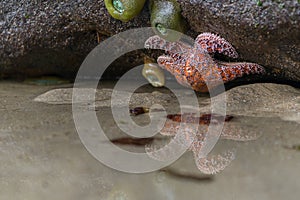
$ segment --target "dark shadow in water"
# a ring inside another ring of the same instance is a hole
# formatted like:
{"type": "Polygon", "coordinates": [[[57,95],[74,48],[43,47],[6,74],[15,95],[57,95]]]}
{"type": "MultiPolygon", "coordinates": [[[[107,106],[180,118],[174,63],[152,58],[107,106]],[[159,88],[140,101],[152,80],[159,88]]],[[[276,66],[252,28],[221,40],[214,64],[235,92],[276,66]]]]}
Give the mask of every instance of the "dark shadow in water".
{"type": "Polygon", "coordinates": [[[164,169],[158,170],[166,173],[168,173],[167,174],[176,178],[183,179],[190,181],[211,182],[215,179],[213,179],[213,176],[209,175],[198,175],[200,176],[193,174],[183,173],[175,170],[173,169],[168,168],[164,169]]]}

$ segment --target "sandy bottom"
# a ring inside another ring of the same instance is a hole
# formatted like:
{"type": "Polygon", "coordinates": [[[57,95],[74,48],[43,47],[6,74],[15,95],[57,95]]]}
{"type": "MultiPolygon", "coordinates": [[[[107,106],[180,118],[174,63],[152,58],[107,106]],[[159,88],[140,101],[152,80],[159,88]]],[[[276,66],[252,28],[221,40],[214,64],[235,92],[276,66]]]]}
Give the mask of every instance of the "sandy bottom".
{"type": "MultiPolygon", "coordinates": [[[[66,102],[61,104],[50,104],[32,101],[38,96],[52,89],[62,87],[68,87],[72,85],[54,86],[38,86],[7,82],[0,82],[0,113],[0,199],[46,200],[51,199],[77,200],[86,199],[120,199],[124,200],[147,199],[201,199],[246,200],[250,199],[279,200],[284,199],[295,200],[300,198],[300,152],[297,148],[300,144],[300,124],[297,120],[288,120],[286,115],[284,119],[280,117],[280,113],[270,110],[261,114],[257,111],[250,114],[232,109],[230,114],[235,115],[236,123],[242,123],[246,130],[254,126],[262,134],[257,140],[248,142],[228,141],[218,143],[219,148],[234,146],[237,150],[236,159],[223,171],[215,175],[204,175],[196,167],[191,153],[187,152],[176,162],[162,170],[144,174],[133,174],[120,172],[107,167],[93,157],[86,149],[80,140],[74,124],[71,104],[66,102]]],[[[113,123],[110,106],[98,106],[96,110],[100,122],[107,135],[118,138],[122,133],[113,123]]],[[[287,107],[290,118],[299,117],[299,113],[287,107]]],[[[124,149],[137,149],[143,147],[123,144],[124,149]]],[[[246,100],[237,105],[250,107],[246,100]]],[[[299,95],[295,93],[289,98],[293,99],[299,95]]],[[[281,103],[291,103],[284,98],[281,103]]],[[[141,116],[140,121],[149,120],[141,116]]],[[[198,97],[202,100],[207,100],[207,97],[198,97]]],[[[254,99],[250,94],[247,98],[254,99]]],[[[107,82],[106,87],[112,87],[107,82]]]]}

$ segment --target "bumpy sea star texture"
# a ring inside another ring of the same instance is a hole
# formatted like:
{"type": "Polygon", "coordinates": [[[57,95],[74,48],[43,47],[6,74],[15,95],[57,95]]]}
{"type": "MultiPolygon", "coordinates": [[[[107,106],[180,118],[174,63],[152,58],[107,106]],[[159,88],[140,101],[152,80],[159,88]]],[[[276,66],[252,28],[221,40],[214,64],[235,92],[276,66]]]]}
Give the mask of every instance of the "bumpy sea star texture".
{"type": "Polygon", "coordinates": [[[210,89],[212,89],[220,84],[228,82],[244,75],[253,74],[261,74],[265,73],[265,69],[261,66],[255,63],[239,62],[223,62],[213,59],[212,54],[216,53],[223,54],[231,58],[237,58],[238,54],[232,45],[224,39],[217,35],[210,33],[202,33],[197,37],[193,46],[189,46],[189,45],[179,41],[175,42],[169,42],[157,36],[150,37],[145,43],[145,48],[160,49],[164,50],[169,54],[158,57],[157,61],[160,66],[174,75],[179,83],[185,86],[189,86],[195,90],[195,91],[206,92],[210,89]]]}
{"type": "MultiPolygon", "coordinates": [[[[178,137],[178,133],[180,138],[176,142],[183,146],[187,146],[188,150],[193,152],[195,162],[197,167],[202,173],[209,174],[214,174],[219,172],[225,169],[235,158],[235,150],[227,150],[220,153],[221,154],[203,156],[202,151],[207,142],[208,134],[213,134],[208,132],[208,125],[211,123],[215,124],[220,123],[220,120],[225,120],[224,126],[222,131],[220,135],[220,139],[225,139],[239,141],[245,141],[256,140],[260,135],[258,132],[246,130],[236,124],[227,121],[231,119],[231,118],[219,116],[220,115],[209,115],[214,120],[207,123],[202,123],[201,115],[200,118],[196,117],[196,114],[192,113],[186,113],[184,114],[179,114],[168,117],[164,126],[160,133],[165,136],[169,136],[178,137]],[[195,124],[199,123],[195,132],[195,124]]],[[[164,160],[168,158],[168,154],[172,154],[172,151],[162,151],[154,145],[146,146],[146,153],[152,158],[158,160],[164,160]]],[[[209,116],[205,114],[205,118],[209,116]]]]}

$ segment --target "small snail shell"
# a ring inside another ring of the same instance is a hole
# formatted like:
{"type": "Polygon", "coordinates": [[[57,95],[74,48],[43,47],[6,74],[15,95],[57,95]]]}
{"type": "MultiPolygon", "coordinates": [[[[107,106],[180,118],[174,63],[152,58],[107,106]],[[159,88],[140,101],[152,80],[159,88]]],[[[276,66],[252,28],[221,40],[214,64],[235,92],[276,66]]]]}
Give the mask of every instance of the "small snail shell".
{"type": "Polygon", "coordinates": [[[104,0],[104,1],[106,8],[111,16],[116,19],[126,22],[130,20],[139,14],[143,8],[144,5],[146,0],[104,0]]]}
{"type": "Polygon", "coordinates": [[[176,0],[151,0],[150,3],[151,17],[150,22],[151,20],[151,25],[156,33],[157,34],[161,37],[168,40],[169,41],[177,41],[186,30],[187,26],[185,25],[187,24],[181,14],[181,10],[180,6],[176,0]],[[168,29],[174,30],[174,32],[169,30],[168,29]]]}
{"type": "Polygon", "coordinates": [[[150,61],[154,61],[153,60],[147,57],[145,58],[144,59],[144,66],[142,71],[142,75],[146,78],[151,85],[155,87],[161,87],[165,85],[165,76],[163,71],[158,65],[153,62],[150,61]]]}

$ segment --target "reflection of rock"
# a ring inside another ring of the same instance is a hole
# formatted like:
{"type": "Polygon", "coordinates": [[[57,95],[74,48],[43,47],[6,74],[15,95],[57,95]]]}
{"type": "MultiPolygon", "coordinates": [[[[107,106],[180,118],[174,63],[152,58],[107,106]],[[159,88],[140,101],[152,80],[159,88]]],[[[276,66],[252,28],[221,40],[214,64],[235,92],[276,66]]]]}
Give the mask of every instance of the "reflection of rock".
{"type": "MultiPolygon", "coordinates": [[[[241,86],[236,87],[226,91],[226,99],[227,103],[226,110],[227,114],[254,117],[279,117],[282,119],[289,121],[295,121],[300,123],[300,89],[298,89],[288,85],[277,84],[267,83],[259,83],[255,84],[252,84],[241,86]]],[[[209,113],[211,108],[209,104],[210,100],[204,100],[199,98],[200,111],[209,113]]]]}
{"type": "MultiPolygon", "coordinates": [[[[85,105],[94,105],[96,108],[101,107],[110,107],[112,104],[111,98],[113,90],[111,89],[102,89],[96,90],[95,103],[92,95],[95,91],[94,89],[84,88],[76,89],[78,93],[76,94],[84,94],[81,96],[77,96],[73,102],[72,98],[73,88],[64,88],[62,89],[57,89],[51,90],[35,98],[33,101],[46,103],[51,104],[63,104],[82,103],[85,105]],[[91,95],[86,97],[87,92],[91,95]],[[79,90],[85,91],[84,93],[79,90]]],[[[170,101],[171,97],[170,95],[153,91],[155,92],[149,93],[133,93],[130,99],[130,106],[133,107],[142,106],[149,107],[155,104],[166,104],[170,101]]],[[[113,102],[113,106],[128,106],[124,100],[125,96],[131,95],[131,93],[123,91],[118,91],[114,90],[116,97],[113,102]]]]}
{"type": "MultiPolygon", "coordinates": [[[[111,18],[104,6],[104,0],[97,1],[93,0],[83,1],[24,1],[10,0],[3,0],[0,4],[0,76],[14,76],[19,74],[26,75],[56,74],[67,76],[74,76],[77,70],[87,53],[97,45],[97,40],[101,41],[113,34],[135,27],[150,26],[150,14],[146,5],[138,17],[126,23],[111,18]]],[[[262,5],[257,5],[255,1],[209,1],[177,0],[190,27],[189,35],[194,37],[200,33],[209,31],[220,34],[236,47],[242,60],[258,63],[270,70],[275,79],[280,79],[300,81],[300,67],[299,63],[300,41],[299,4],[297,0],[285,1],[273,1],[269,0],[263,1],[262,5]]],[[[116,77],[137,62],[132,62],[138,59],[142,62],[142,56],[134,54],[128,56],[111,68],[111,77],[116,77]]]]}
{"type": "MultiPolygon", "coordinates": [[[[300,90],[287,85],[273,84],[269,83],[267,84],[253,84],[237,87],[227,91],[226,93],[227,99],[227,114],[256,117],[280,117],[285,120],[300,122],[300,90]]],[[[175,101],[175,96],[169,93],[153,92],[151,93],[134,93],[131,99],[130,106],[135,107],[140,106],[149,107],[155,103],[169,106],[174,109],[176,109],[173,105],[175,101]]],[[[35,98],[35,101],[53,104],[72,104],[72,88],[63,88],[61,89],[55,89],[47,92],[35,98]]],[[[96,95],[95,107],[111,106],[110,98],[113,90],[111,89],[98,89],[96,95]]],[[[210,113],[210,99],[199,97],[200,112],[210,113]]],[[[84,96],[78,98],[79,103],[83,99],[88,99],[91,103],[93,98],[84,96]]],[[[185,89],[181,94],[186,97],[189,95],[185,89]]],[[[120,95],[128,95],[128,92],[116,92],[120,95]]],[[[115,105],[122,105],[123,102],[117,100],[115,105]]],[[[92,89],[84,89],[89,90],[95,91],[92,89]]]]}
{"type": "MultiPolygon", "coordinates": [[[[227,142],[231,145],[227,149],[231,149],[236,143],[240,147],[254,151],[259,154],[260,150],[265,151],[270,147],[281,148],[281,146],[293,147],[295,145],[299,144],[300,108],[299,104],[300,90],[287,85],[269,84],[251,84],[253,85],[240,86],[232,89],[226,92],[227,98],[227,114],[235,116],[232,120],[225,124],[222,135],[225,140],[219,140],[222,148],[222,142],[227,142]],[[241,142],[235,142],[231,140],[242,141],[253,140],[262,135],[258,140],[247,143],[241,142]]],[[[174,96],[167,92],[166,94],[157,92],[149,93],[137,93],[132,99],[131,106],[145,106],[149,107],[153,103],[164,104],[172,108],[170,111],[177,114],[177,108],[178,104],[174,107],[174,96]]],[[[88,104],[97,108],[99,116],[104,116],[102,120],[106,121],[106,129],[113,133],[117,130],[111,126],[112,116],[108,117],[108,112],[102,107],[110,107],[110,97],[112,93],[112,89],[99,89],[97,92],[95,105],[88,104]]],[[[41,95],[34,100],[54,104],[71,104],[72,96],[72,88],[60,89],[53,90],[41,95]]],[[[210,99],[198,96],[199,100],[201,113],[210,112],[210,99]]],[[[184,162],[178,162],[179,169],[185,169],[194,165],[194,162],[189,167],[187,163],[192,162],[192,158],[188,153],[183,156],[184,162]]],[[[237,148],[237,158],[230,166],[247,159],[240,153],[240,148],[237,148]]],[[[223,161],[230,161],[231,155],[226,150],[222,157],[218,157],[223,161]],[[225,155],[229,155],[227,160],[222,159],[225,155]]],[[[143,114],[135,117],[139,122],[143,123],[148,120],[143,118],[143,114]]],[[[183,173],[192,171],[196,176],[199,172],[194,168],[183,173]]],[[[213,149],[212,154],[219,153],[215,148],[219,148],[218,143],[213,149]]],[[[207,126],[203,126],[199,130],[203,132],[207,130],[207,126]]],[[[221,169],[230,163],[225,162],[225,165],[221,165],[221,169]]],[[[267,151],[274,157],[273,148],[272,151],[267,151]]],[[[201,169],[205,167],[211,170],[206,166],[200,165],[201,169]]],[[[163,91],[163,89],[158,89],[158,91],[163,91]]],[[[166,140],[157,140],[162,142],[166,140]]],[[[248,162],[249,166],[253,164],[248,162]]],[[[213,159],[217,159],[216,155],[213,159]]],[[[286,158],[285,153],[283,158],[286,158]]]]}
{"type": "MultiPolygon", "coordinates": [[[[227,98],[227,113],[237,116],[232,122],[225,122],[221,135],[221,139],[226,139],[240,141],[256,140],[260,135],[264,135],[264,131],[270,132],[271,126],[267,123],[267,129],[265,129],[264,122],[269,122],[268,118],[272,119],[279,117],[284,120],[300,122],[300,90],[287,85],[269,84],[253,84],[234,88],[226,92],[227,98]]],[[[188,124],[183,126],[186,131],[177,133],[180,134],[184,134],[182,141],[188,144],[192,144],[189,150],[193,151],[196,163],[199,170],[205,173],[215,173],[221,171],[232,161],[234,155],[231,151],[226,151],[222,154],[214,155],[208,155],[208,157],[196,157],[205,141],[205,134],[207,131],[207,126],[200,125],[197,132],[193,131],[193,125],[191,128],[188,124]]],[[[169,136],[175,135],[179,128],[179,123],[177,123],[167,120],[164,129],[161,130],[161,134],[169,136]]],[[[159,152],[159,148],[154,145],[146,148],[146,152],[155,159],[160,159],[160,157],[168,157],[159,152]]],[[[210,105],[206,106],[200,107],[200,111],[210,112],[210,105]]],[[[278,123],[278,127],[274,126],[273,132],[278,134],[282,124],[278,123]]],[[[283,137],[292,137],[290,135],[283,137]]],[[[296,134],[295,138],[299,138],[296,134]]],[[[206,104],[209,104],[208,99],[206,104]]],[[[291,129],[292,133],[295,130],[291,129]]],[[[293,140],[296,141],[300,139],[293,140]]]]}
{"type": "Polygon", "coordinates": [[[232,89],[227,92],[227,111],[241,115],[251,116],[272,117],[276,116],[288,120],[296,121],[300,122],[300,90],[287,85],[271,84],[252,84],[238,87],[232,89]]]}
{"type": "MultiPolygon", "coordinates": [[[[300,122],[300,90],[293,87],[287,85],[275,84],[267,83],[263,84],[251,84],[230,89],[231,90],[226,91],[227,101],[227,105],[226,110],[227,114],[255,117],[279,117],[285,120],[292,121],[300,122]]],[[[201,112],[210,112],[210,100],[207,100],[201,103],[208,106],[200,107],[201,112]]]]}

